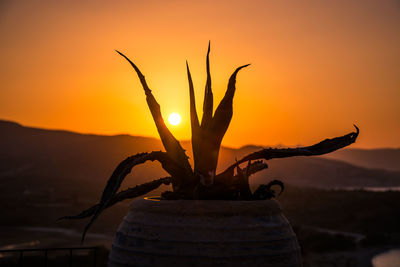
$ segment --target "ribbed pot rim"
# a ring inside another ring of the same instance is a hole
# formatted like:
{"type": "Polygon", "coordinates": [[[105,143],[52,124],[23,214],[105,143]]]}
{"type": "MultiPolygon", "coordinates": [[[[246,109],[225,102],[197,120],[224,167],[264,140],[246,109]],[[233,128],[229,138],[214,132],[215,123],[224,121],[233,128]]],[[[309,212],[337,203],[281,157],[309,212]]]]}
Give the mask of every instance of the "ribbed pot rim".
{"type": "Polygon", "coordinates": [[[136,212],[158,213],[187,215],[228,216],[235,216],[239,215],[244,216],[261,216],[277,214],[281,213],[281,208],[279,204],[276,200],[237,201],[235,200],[163,200],[158,197],[147,197],[132,201],[130,208],[131,211],[136,212]]]}

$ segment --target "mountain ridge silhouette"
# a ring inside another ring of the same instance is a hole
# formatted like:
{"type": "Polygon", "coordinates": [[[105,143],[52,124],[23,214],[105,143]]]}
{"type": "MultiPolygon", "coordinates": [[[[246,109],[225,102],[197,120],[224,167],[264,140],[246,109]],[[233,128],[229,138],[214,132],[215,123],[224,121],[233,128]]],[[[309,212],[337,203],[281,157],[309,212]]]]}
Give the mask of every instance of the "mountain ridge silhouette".
{"type": "MultiPolygon", "coordinates": [[[[162,143],[156,138],[126,135],[109,135],[83,134],[61,130],[50,130],[23,126],[15,122],[0,120],[0,184],[6,188],[16,188],[21,191],[42,186],[67,190],[72,188],[74,192],[86,191],[82,188],[82,182],[92,189],[84,194],[97,195],[106,182],[116,165],[126,157],[141,152],[157,150],[162,150],[162,143]]],[[[279,159],[268,161],[269,168],[250,178],[253,184],[265,183],[277,177],[287,183],[299,186],[329,188],[350,186],[354,187],[373,186],[400,186],[400,171],[380,169],[369,169],[338,160],[338,155],[330,155],[326,157],[296,157],[288,159],[279,159]]],[[[166,175],[158,163],[149,163],[134,169],[122,186],[125,187],[149,181],[166,175]]],[[[249,145],[238,149],[226,147],[222,147],[218,167],[219,171],[226,168],[228,164],[250,152],[258,150],[260,146],[249,145]]],[[[188,152],[189,157],[192,158],[189,140],[181,143],[188,152]]],[[[343,150],[336,153],[343,154],[350,153],[343,150]]]]}

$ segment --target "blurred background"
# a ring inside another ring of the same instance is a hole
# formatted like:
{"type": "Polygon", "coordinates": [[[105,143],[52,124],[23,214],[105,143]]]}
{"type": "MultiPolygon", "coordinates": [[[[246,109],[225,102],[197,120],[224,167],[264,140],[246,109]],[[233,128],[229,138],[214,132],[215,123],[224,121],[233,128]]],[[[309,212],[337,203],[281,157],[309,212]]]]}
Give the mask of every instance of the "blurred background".
{"type": "MultiPolygon", "coordinates": [[[[80,236],[86,221],[55,221],[58,217],[77,213],[97,202],[106,182],[116,165],[128,155],[162,149],[140,84],[131,67],[113,51],[117,49],[132,59],[146,76],[149,85],[160,104],[165,119],[172,113],[180,114],[182,121],[179,125],[167,125],[191,155],[189,108],[189,97],[185,65],[188,59],[194,81],[198,110],[201,110],[205,83],[205,57],[208,43],[211,39],[211,67],[214,103],[218,103],[225,92],[228,78],[237,66],[249,63],[253,64],[238,75],[232,123],[224,139],[218,167],[222,169],[237,158],[263,147],[285,147],[311,144],[352,131],[354,122],[362,130],[357,142],[346,149],[321,157],[272,160],[269,168],[252,178],[253,186],[278,178],[285,182],[286,190],[278,199],[297,234],[302,247],[305,266],[399,266],[400,230],[400,104],[400,1],[386,1],[192,1],[18,1],[0,0],[0,81],[0,200],[2,211],[0,218],[0,249],[71,247],[79,246],[80,236]]],[[[85,245],[99,247],[99,262],[104,262],[115,231],[129,207],[128,200],[103,213],[87,237],[85,245]]],[[[136,168],[123,184],[123,188],[164,176],[164,172],[156,162],[136,168]]],[[[0,252],[0,264],[11,264],[9,255],[0,252]]],[[[151,194],[157,194],[169,188],[165,187],[151,194]]]]}

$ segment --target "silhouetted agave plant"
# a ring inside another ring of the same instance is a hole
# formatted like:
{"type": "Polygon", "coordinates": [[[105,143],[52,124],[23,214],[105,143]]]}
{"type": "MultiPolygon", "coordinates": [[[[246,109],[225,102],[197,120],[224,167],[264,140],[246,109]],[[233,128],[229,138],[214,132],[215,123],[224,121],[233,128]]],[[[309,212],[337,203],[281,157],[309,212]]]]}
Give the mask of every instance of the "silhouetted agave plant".
{"type": "Polygon", "coordinates": [[[343,136],[325,140],[312,146],[282,149],[268,148],[252,153],[237,161],[221,173],[216,174],[216,170],[221,142],[228,128],[233,114],[232,108],[237,72],[250,64],[238,67],[230,77],[225,95],[213,115],[213,94],[211,88],[211,79],[209,62],[210,46],[209,44],[206,59],[206,67],[207,77],[203,107],[203,116],[200,124],[196,110],[194,88],[188,64],[187,70],[190,98],[190,110],[192,137],[192,144],[194,163],[194,168],[189,164],[188,157],[178,141],[167,128],[161,114],[160,107],[148,86],[144,76],[136,65],[123,54],[116,51],[128,61],[137,73],[145,93],[147,103],[152,115],[162,142],[166,152],[156,151],[136,154],[127,158],[118,165],[109,179],[102,195],[99,203],[75,216],[66,216],[61,219],[80,219],[92,216],[90,221],[85,228],[82,237],[82,242],[87,231],[103,210],[125,199],[138,197],[150,192],[163,184],[172,184],[173,191],[163,192],[162,199],[210,199],[247,200],[268,199],[276,196],[270,186],[276,185],[280,186],[283,192],[283,183],[277,180],[272,180],[269,184],[260,186],[252,193],[249,186],[249,177],[259,171],[269,167],[264,161],[275,158],[283,158],[295,156],[309,156],[325,154],[347,146],[354,142],[358,136],[359,130],[354,124],[356,131],[343,136]],[[152,181],[117,193],[124,178],[131,172],[132,168],[149,160],[160,162],[163,168],[170,176],[152,181]],[[241,163],[247,163],[247,167],[241,168],[241,163]]]}

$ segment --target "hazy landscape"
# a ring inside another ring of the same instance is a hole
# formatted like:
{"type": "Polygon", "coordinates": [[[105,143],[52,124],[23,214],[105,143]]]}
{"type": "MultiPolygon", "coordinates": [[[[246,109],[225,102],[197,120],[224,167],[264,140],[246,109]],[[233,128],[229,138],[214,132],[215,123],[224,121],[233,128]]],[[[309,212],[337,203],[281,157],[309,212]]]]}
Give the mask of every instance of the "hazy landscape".
{"type": "MultiPolygon", "coordinates": [[[[25,266],[90,267],[95,259],[98,266],[105,266],[117,248],[110,250],[116,230],[127,213],[131,200],[120,201],[111,208],[105,207],[127,196],[163,195],[164,199],[195,200],[218,199],[249,202],[272,197],[268,183],[274,180],[272,190],[278,190],[282,180],[285,190],[277,199],[296,234],[302,250],[291,247],[294,257],[273,244],[263,228],[255,235],[268,241],[265,246],[252,239],[251,245],[234,249],[229,245],[204,242],[216,256],[211,259],[232,261],[227,266],[244,263],[245,259],[235,260],[243,253],[255,264],[286,264],[287,260],[304,261],[303,267],[400,267],[400,259],[400,5],[400,0],[306,1],[246,1],[230,0],[212,1],[156,0],[76,1],[60,0],[22,1],[1,0],[0,5],[0,82],[0,267],[25,266]],[[86,213],[93,219],[58,220],[61,216],[75,215],[101,201],[100,205],[86,213]],[[227,257],[216,249],[231,250],[227,257]]],[[[174,242],[151,254],[142,241],[156,239],[150,230],[150,238],[124,242],[135,235],[118,235],[124,243],[140,244],[137,252],[146,256],[131,259],[137,250],[127,246],[114,261],[124,260],[123,265],[148,257],[147,265],[166,266],[155,262],[171,256],[172,261],[190,258],[192,267],[211,257],[195,257],[206,251],[197,247],[203,243],[189,241],[195,246],[190,254],[169,255],[168,249],[178,249],[174,242]]],[[[275,223],[265,223],[280,235],[273,240],[296,242],[289,228],[290,238],[283,238],[275,223]]],[[[253,223],[234,223],[254,231],[253,223]]],[[[235,228],[228,237],[238,234],[249,237],[235,228]]],[[[202,238],[202,231],[188,231],[202,238]]],[[[224,220],[223,231],[228,228],[224,220]]]]}
{"type": "MultiPolygon", "coordinates": [[[[360,264],[350,266],[367,266],[375,254],[400,246],[400,191],[385,191],[387,187],[400,187],[400,172],[397,165],[400,149],[385,149],[373,150],[347,149],[333,153],[327,157],[306,158],[302,157],[270,161],[268,169],[252,177],[252,185],[266,183],[273,179],[278,178],[285,182],[286,190],[278,199],[298,235],[305,261],[310,267],[333,261],[339,264],[360,264]],[[373,192],[381,189],[385,192],[373,192]],[[388,159],[383,163],[382,158],[388,159]]],[[[130,155],[143,151],[162,150],[161,143],[156,139],[123,135],[113,136],[87,135],[64,131],[47,130],[25,127],[13,122],[0,121],[0,196],[3,214],[0,218],[1,234],[0,248],[4,249],[30,247],[79,246],[80,237],[85,221],[55,221],[61,216],[75,214],[97,202],[107,179],[119,161],[130,155]]],[[[128,208],[129,200],[106,211],[94,225],[87,238],[85,245],[97,245],[109,247],[114,233],[128,208]]],[[[123,184],[123,189],[166,174],[157,163],[149,163],[134,169],[123,184]]],[[[222,147],[219,165],[221,169],[237,158],[260,147],[247,146],[239,149],[222,147]]],[[[190,152],[189,142],[183,142],[184,147],[190,152]]],[[[168,190],[166,186],[157,192],[168,190]]]]}

